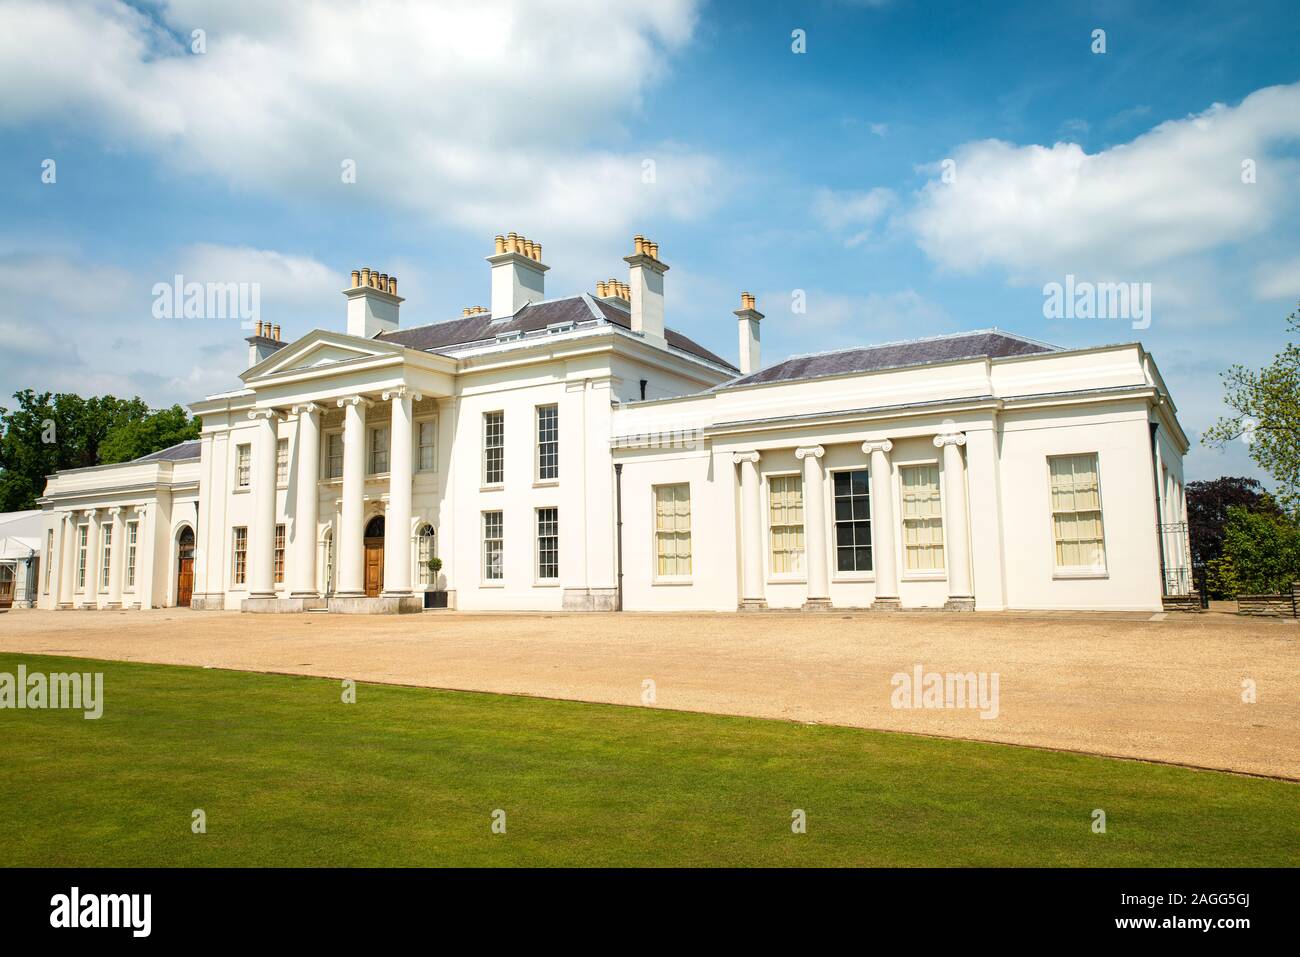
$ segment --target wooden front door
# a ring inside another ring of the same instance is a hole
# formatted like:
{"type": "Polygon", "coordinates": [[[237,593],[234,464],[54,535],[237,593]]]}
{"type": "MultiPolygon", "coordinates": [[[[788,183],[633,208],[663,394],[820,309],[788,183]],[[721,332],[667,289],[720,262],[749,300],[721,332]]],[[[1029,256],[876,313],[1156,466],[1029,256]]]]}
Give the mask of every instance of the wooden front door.
{"type": "Polygon", "coordinates": [[[0,609],[12,607],[15,590],[16,566],[11,564],[0,564],[0,609]]]}
{"type": "Polygon", "coordinates": [[[178,543],[178,558],[176,588],[176,606],[181,607],[189,607],[192,599],[194,537],[191,529],[185,528],[181,533],[178,543]]]}
{"type": "Polygon", "coordinates": [[[382,540],[378,542],[367,541],[365,545],[365,593],[367,597],[378,597],[382,591],[384,572],[384,548],[382,540]]]}

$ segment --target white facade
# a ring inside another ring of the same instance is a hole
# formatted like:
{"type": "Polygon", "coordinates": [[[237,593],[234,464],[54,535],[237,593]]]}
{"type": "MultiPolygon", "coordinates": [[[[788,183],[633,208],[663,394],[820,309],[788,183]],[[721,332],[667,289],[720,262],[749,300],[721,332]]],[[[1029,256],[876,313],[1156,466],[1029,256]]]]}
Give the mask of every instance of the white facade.
{"type": "Polygon", "coordinates": [[[40,510],[25,510],[11,513],[0,513],[0,611],[13,607],[22,608],[34,606],[37,600],[42,562],[42,540],[43,518],[40,510]]]}
{"type": "Polygon", "coordinates": [[[200,442],[136,462],[52,475],[42,503],[56,561],[41,607],[150,607],[176,604],[189,590],[192,607],[271,611],[395,612],[421,608],[427,591],[443,592],[451,608],[510,610],[733,610],[740,608],[1160,609],[1164,592],[1187,591],[1175,526],[1186,521],[1181,464],[1188,445],[1153,360],[1138,344],[1065,351],[994,331],[802,358],[761,369],[757,304],[746,294],[736,315],[741,355],[735,366],[664,326],[665,272],[656,244],[637,238],[626,283],[600,283],[600,294],[545,300],[540,246],[511,234],[490,255],[492,306],[434,326],[401,329],[395,278],[365,269],[353,274],[343,331],[316,330],[287,345],[267,328],[252,338],[242,387],[192,404],[203,425],[200,442]],[[423,562],[430,554],[444,563],[435,577],[423,562]]]}

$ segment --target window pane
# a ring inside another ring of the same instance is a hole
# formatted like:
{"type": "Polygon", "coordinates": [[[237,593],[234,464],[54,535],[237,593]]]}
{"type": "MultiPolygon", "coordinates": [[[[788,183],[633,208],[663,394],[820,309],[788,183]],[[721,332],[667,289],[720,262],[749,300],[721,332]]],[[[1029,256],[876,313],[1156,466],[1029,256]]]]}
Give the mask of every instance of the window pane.
{"type": "Polygon", "coordinates": [[[769,481],[769,516],[770,566],[773,574],[797,574],[802,572],[804,559],[803,494],[802,477],[797,475],[773,476],[769,481]]]}
{"type": "Polygon", "coordinates": [[[655,538],[657,575],[666,577],[691,575],[690,493],[688,483],[654,487],[656,533],[655,538]]]}
{"type": "Polygon", "coordinates": [[[942,511],[939,487],[939,468],[935,465],[901,467],[903,511],[903,535],[907,570],[919,571],[940,571],[945,568],[943,547],[942,511]]]}
{"type": "Polygon", "coordinates": [[[484,484],[502,484],[504,476],[504,412],[491,412],[484,415],[484,484]]]}
{"type": "Polygon", "coordinates": [[[424,421],[419,424],[418,431],[419,453],[418,469],[422,471],[428,471],[436,469],[436,430],[434,421],[424,421]]]}
{"type": "Polygon", "coordinates": [[[485,580],[501,580],[503,576],[503,522],[502,511],[483,512],[484,568],[483,573],[485,580]]]}
{"type": "Polygon", "coordinates": [[[1052,511],[1056,564],[1058,568],[1086,568],[1092,570],[1102,570],[1105,566],[1104,536],[1100,500],[1098,462],[1096,454],[1049,457],[1050,502],[1052,511]]]}
{"type": "Polygon", "coordinates": [[[871,549],[869,485],[868,470],[863,469],[835,473],[835,534],[837,550],[837,570],[844,572],[862,572],[872,570],[871,549]]]}
{"type": "Polygon", "coordinates": [[[538,449],[538,479],[543,480],[552,480],[558,478],[558,407],[554,405],[537,407],[538,449]]]}

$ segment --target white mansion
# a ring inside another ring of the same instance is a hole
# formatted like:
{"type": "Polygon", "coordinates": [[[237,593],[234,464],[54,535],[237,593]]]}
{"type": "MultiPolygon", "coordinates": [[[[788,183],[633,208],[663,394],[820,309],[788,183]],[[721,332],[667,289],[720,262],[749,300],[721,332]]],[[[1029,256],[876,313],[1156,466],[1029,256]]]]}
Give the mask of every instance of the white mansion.
{"type": "Polygon", "coordinates": [[[760,362],[760,314],[752,296],[742,294],[736,366],[665,325],[665,266],[656,244],[637,236],[626,279],[597,283],[596,293],[546,299],[540,245],[511,233],[490,255],[491,305],[427,327],[400,328],[397,279],[368,268],[351,273],[344,331],[317,330],[286,344],[275,326],[258,324],[241,387],[194,403],[202,438],[123,464],[66,471],[50,476],[44,496],[40,608],[190,606],[200,610],[377,612],[417,610],[435,596],[460,609],[733,610],[740,608],[1158,609],[1188,590],[1182,462],[1188,443],[1154,360],[1138,343],[1066,351],[996,329],[800,356],[764,368],[760,362]]]}

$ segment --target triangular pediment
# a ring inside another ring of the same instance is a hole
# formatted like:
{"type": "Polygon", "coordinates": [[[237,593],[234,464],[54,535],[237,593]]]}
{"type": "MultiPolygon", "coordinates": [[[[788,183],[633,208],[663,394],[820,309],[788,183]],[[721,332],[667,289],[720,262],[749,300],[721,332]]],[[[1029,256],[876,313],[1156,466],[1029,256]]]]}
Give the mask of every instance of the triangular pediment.
{"type": "Polygon", "coordinates": [[[326,367],[401,354],[404,350],[401,345],[320,330],[315,330],[289,344],[241,374],[241,379],[248,382],[279,374],[321,369],[326,367]]]}

